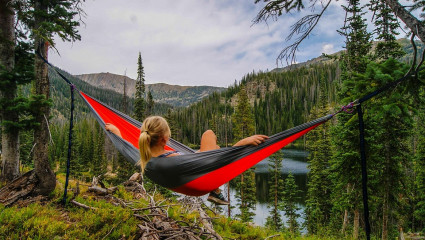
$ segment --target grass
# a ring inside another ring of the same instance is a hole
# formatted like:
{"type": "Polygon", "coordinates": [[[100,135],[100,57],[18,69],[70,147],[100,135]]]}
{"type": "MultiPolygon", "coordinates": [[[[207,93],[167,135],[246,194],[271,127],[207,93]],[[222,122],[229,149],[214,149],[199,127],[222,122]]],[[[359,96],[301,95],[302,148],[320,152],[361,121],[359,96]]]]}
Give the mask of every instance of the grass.
{"type": "MultiPolygon", "coordinates": [[[[62,206],[61,201],[63,192],[64,176],[58,174],[58,183],[56,189],[49,197],[48,201],[36,203],[23,207],[16,206],[7,208],[0,204],[0,239],[124,239],[135,239],[139,230],[138,225],[142,222],[135,218],[131,209],[114,205],[87,192],[87,183],[80,184],[80,194],[74,200],[97,209],[89,210],[69,204],[62,206]]],[[[269,239],[304,239],[309,240],[324,239],[323,237],[307,236],[292,236],[288,233],[276,232],[266,228],[255,226],[212,213],[208,211],[212,219],[216,232],[226,239],[264,239],[270,236],[275,236],[269,239]]],[[[195,212],[189,212],[174,199],[164,199],[163,195],[158,194],[154,196],[157,202],[164,200],[164,205],[169,205],[168,216],[177,221],[181,220],[187,223],[199,222],[199,214],[195,212]]],[[[132,193],[127,192],[123,186],[119,186],[114,196],[132,203],[132,207],[140,209],[148,207],[148,201],[144,199],[134,199],[132,193]]],[[[70,181],[69,190],[76,187],[76,181],[70,181]]],[[[72,191],[69,191],[68,199],[72,197],[72,191]]]]}

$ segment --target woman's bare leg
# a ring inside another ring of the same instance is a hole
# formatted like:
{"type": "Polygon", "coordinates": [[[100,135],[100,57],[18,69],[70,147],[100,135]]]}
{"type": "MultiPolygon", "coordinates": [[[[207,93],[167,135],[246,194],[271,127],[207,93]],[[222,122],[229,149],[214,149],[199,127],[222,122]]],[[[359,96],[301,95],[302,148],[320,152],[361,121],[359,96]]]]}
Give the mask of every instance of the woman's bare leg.
{"type": "MultiPolygon", "coordinates": [[[[201,152],[218,149],[220,148],[217,144],[217,138],[215,134],[212,130],[208,130],[203,133],[201,140],[201,144],[199,152],[201,152]]],[[[208,200],[220,205],[227,205],[230,203],[229,202],[225,200],[223,196],[219,193],[222,191],[218,188],[211,192],[208,198],[208,200]]]]}
{"type": "Polygon", "coordinates": [[[200,152],[212,150],[218,149],[220,148],[217,144],[217,138],[215,134],[212,130],[208,130],[204,132],[201,139],[200,150],[199,150],[200,152]]]}

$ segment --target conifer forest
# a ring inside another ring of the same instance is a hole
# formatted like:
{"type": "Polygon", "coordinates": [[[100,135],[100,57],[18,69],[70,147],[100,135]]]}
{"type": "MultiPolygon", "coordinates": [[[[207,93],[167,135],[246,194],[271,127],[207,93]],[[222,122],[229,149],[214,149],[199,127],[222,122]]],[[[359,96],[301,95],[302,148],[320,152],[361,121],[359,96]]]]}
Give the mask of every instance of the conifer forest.
{"type": "MultiPolygon", "coordinates": [[[[80,40],[78,15],[84,10],[79,0],[0,0],[0,110],[1,116],[0,206],[0,239],[43,239],[42,235],[25,236],[24,232],[12,232],[7,209],[23,207],[19,200],[42,196],[60,201],[67,169],[67,160],[71,155],[70,179],[83,185],[99,177],[109,187],[119,189],[112,199],[123,198],[127,203],[118,202],[115,207],[131,202],[122,185],[140,168],[129,163],[118,151],[77,91],[81,91],[139,121],[151,115],[162,115],[170,126],[172,138],[194,149],[199,149],[202,134],[209,129],[215,132],[220,148],[230,147],[241,139],[256,134],[272,135],[330,114],[336,115],[287,147],[308,152],[306,161],[308,170],[306,188],[302,195],[293,174],[282,174],[284,153],[278,151],[267,159],[268,183],[260,187],[256,182],[256,168],[251,168],[232,180],[227,186],[233,190],[235,201],[230,202],[231,208],[223,207],[217,209],[218,215],[230,217],[226,221],[254,222],[258,191],[267,192],[268,212],[263,228],[284,239],[408,239],[410,235],[425,240],[425,80],[424,59],[425,27],[423,19],[415,17],[412,12],[419,11],[422,18],[425,0],[413,0],[408,8],[395,0],[341,1],[347,18],[338,32],[345,38],[344,50],[334,54],[317,56],[316,61],[268,71],[249,71],[223,91],[214,93],[187,107],[158,103],[145,85],[145,60],[140,52],[134,60],[137,70],[136,89],[134,97],[128,95],[125,81],[123,92],[103,89],[82,81],[66,70],[46,65],[38,54],[48,60],[47,49],[55,46],[54,36],[71,42],[80,40]],[[367,159],[367,186],[363,185],[362,159],[367,159]],[[365,11],[373,11],[375,20],[371,22],[364,20],[365,11]],[[73,83],[72,87],[62,79],[62,75],[73,83]],[[364,202],[365,189],[368,195],[366,210],[364,202]],[[75,100],[71,117],[71,97],[75,100]],[[350,109],[341,108],[353,102],[350,109]],[[304,207],[298,205],[301,195],[304,207]],[[400,27],[408,30],[400,35],[400,27]],[[364,142],[360,137],[364,128],[364,142]],[[384,91],[375,92],[385,86],[384,91]]],[[[276,20],[304,8],[305,1],[273,0],[254,0],[250,4],[264,4],[263,8],[254,19],[254,24],[276,20]]],[[[97,235],[92,239],[143,239],[143,227],[133,222],[139,215],[125,217],[136,229],[128,228],[130,236],[123,224],[124,220],[113,222],[102,236],[97,235]],[[136,231],[139,238],[131,236],[136,231]]],[[[278,57],[279,61],[292,61],[303,39],[320,19],[320,15],[309,15],[298,21],[293,31],[302,35],[295,44],[284,48],[278,57]]],[[[229,239],[248,239],[267,238],[254,230],[249,230],[254,235],[230,235],[242,234],[243,230],[228,233],[223,222],[212,220],[217,232],[211,231],[211,236],[200,235],[198,239],[222,239],[219,233],[229,239]]],[[[160,194],[165,200],[177,198],[172,191],[156,185],[147,177],[140,181],[151,195],[160,194]]],[[[93,235],[67,235],[56,239],[91,239],[93,235]]],[[[178,222],[182,217],[168,209],[167,217],[175,216],[178,222]]],[[[69,206],[75,199],[87,203],[85,197],[65,200],[69,206]]],[[[102,220],[97,219],[98,229],[102,229],[102,220]]],[[[323,1],[324,11],[331,1],[323,1]]],[[[156,208],[151,197],[149,207],[156,208]]],[[[55,207],[52,211],[66,211],[55,207]]]]}

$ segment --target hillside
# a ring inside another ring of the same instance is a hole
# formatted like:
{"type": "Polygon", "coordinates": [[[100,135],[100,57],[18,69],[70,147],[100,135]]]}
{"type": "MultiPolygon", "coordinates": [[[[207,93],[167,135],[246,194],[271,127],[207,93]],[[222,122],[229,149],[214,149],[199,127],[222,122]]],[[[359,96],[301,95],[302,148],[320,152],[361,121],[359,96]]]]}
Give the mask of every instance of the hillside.
{"type": "MultiPolygon", "coordinates": [[[[52,110],[53,121],[65,121],[69,118],[71,97],[70,99],[70,89],[67,83],[57,74],[55,70],[49,67],[49,76],[51,84],[51,98],[53,103],[52,110]]],[[[80,79],[75,77],[69,73],[60,69],[56,69],[59,71],[65,76],[80,90],[85,93],[114,108],[122,111],[123,108],[122,103],[122,93],[115,92],[115,91],[98,87],[91,85],[80,79]]],[[[86,114],[90,113],[89,109],[76,92],[75,94],[75,118],[78,119],[84,118],[86,114]]],[[[173,108],[171,105],[163,103],[156,102],[153,110],[154,114],[162,115],[167,113],[168,109],[173,108]]],[[[130,115],[133,110],[133,105],[134,99],[130,98],[128,102],[127,108],[130,115]]],[[[27,93],[29,94],[29,89],[26,89],[27,93]]]]}
{"type": "MultiPolygon", "coordinates": [[[[198,101],[214,92],[220,92],[225,90],[227,88],[208,86],[187,86],[171,85],[163,83],[159,83],[155,84],[146,84],[146,92],[151,91],[154,101],[160,103],[165,103],[174,106],[188,106],[198,101]]],[[[110,73],[94,73],[90,74],[76,75],[74,76],[93,86],[114,91],[122,95],[124,80],[126,81],[128,91],[127,95],[134,98],[136,81],[126,76],[110,73]]]]}
{"type": "MultiPolygon", "coordinates": [[[[144,239],[188,239],[192,240],[211,239],[266,239],[271,237],[276,240],[291,239],[315,240],[320,238],[313,236],[302,236],[294,237],[288,232],[278,232],[267,228],[225,217],[217,208],[210,208],[201,198],[170,196],[165,196],[136,181],[130,180],[117,187],[109,187],[105,181],[106,187],[97,186],[92,183],[71,180],[68,195],[68,200],[65,206],[61,204],[65,174],[59,174],[58,179],[58,186],[48,199],[43,197],[24,199],[9,208],[0,203],[0,239],[144,239]],[[108,194],[101,194],[96,189],[108,190],[108,194]]],[[[336,239],[330,237],[326,239],[336,239]]]]}
{"type": "MultiPolygon", "coordinates": [[[[199,143],[200,133],[210,128],[214,129],[218,134],[219,141],[223,144],[227,141],[231,143],[233,139],[231,131],[233,125],[231,116],[237,103],[238,93],[243,86],[247,91],[249,100],[253,109],[255,120],[256,132],[268,135],[276,133],[303,123],[309,120],[311,110],[315,108],[319,98],[319,86],[323,83],[330,107],[345,104],[338,101],[337,91],[340,86],[340,75],[341,71],[338,60],[323,56],[319,56],[308,61],[283,68],[276,68],[269,72],[254,72],[245,75],[239,83],[218,94],[214,94],[187,108],[173,113],[177,131],[173,137],[186,143],[199,143]]],[[[411,62],[413,50],[409,40],[405,39],[398,40],[406,54],[400,61],[411,62]]],[[[424,48],[423,44],[417,44],[418,49],[421,54],[424,48]]],[[[340,55],[342,51],[332,54],[340,55]]]]}
{"type": "MultiPolygon", "coordinates": [[[[273,72],[281,72],[288,71],[296,69],[303,67],[307,67],[319,64],[328,64],[335,61],[323,55],[309,60],[308,61],[295,64],[281,68],[276,68],[270,71],[273,72]]],[[[400,60],[406,62],[412,61],[411,60],[413,53],[413,48],[411,44],[410,40],[409,40],[405,38],[402,38],[397,40],[398,42],[406,53],[407,54],[400,59],[400,60]]],[[[419,52],[418,56],[417,57],[420,61],[420,57],[423,51],[425,46],[420,41],[416,41],[417,48],[419,52]]],[[[332,54],[330,54],[331,57],[339,56],[345,51],[343,50],[332,54]]],[[[373,47],[375,47],[377,43],[378,42],[373,42],[373,47]]]]}

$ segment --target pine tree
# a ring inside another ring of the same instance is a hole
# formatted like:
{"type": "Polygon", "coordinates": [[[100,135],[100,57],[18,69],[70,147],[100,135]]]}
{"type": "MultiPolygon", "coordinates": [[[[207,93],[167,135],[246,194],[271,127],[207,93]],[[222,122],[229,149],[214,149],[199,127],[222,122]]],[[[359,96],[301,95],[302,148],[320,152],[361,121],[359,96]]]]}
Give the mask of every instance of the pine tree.
{"type": "Polygon", "coordinates": [[[420,226],[419,231],[425,231],[425,111],[423,107],[418,114],[417,125],[414,127],[417,131],[418,140],[417,138],[417,144],[414,162],[415,181],[416,193],[416,206],[414,212],[415,221],[417,226],[420,226]]]}
{"type": "Polygon", "coordinates": [[[144,97],[145,95],[145,80],[144,67],[143,67],[141,54],[139,51],[138,64],[137,75],[136,84],[136,88],[134,106],[134,118],[137,120],[142,122],[146,116],[145,117],[146,106],[146,102],[144,97]]]}
{"type": "MultiPolygon", "coordinates": [[[[349,219],[353,218],[353,239],[359,238],[360,218],[360,213],[362,202],[358,196],[361,196],[361,171],[359,150],[358,123],[357,115],[339,114],[337,124],[333,130],[332,139],[335,150],[332,159],[332,178],[335,189],[332,197],[334,200],[333,209],[334,223],[342,225],[341,229],[344,234],[348,226],[349,219]],[[340,224],[340,219],[344,220],[340,224]]],[[[355,81],[354,76],[359,73],[365,73],[369,59],[369,53],[371,46],[370,34],[368,33],[363,15],[363,9],[360,5],[360,1],[356,0],[349,0],[349,6],[344,8],[348,15],[347,24],[340,33],[346,37],[346,53],[342,55],[342,88],[340,92],[341,99],[339,102],[347,103],[354,100],[362,94],[360,86],[367,83],[355,81]]]]}
{"type": "MultiPolygon", "coordinates": [[[[310,234],[318,234],[329,222],[331,207],[331,188],[332,190],[331,181],[329,177],[329,160],[332,156],[329,132],[329,125],[325,123],[312,130],[307,136],[307,149],[310,153],[308,159],[310,172],[308,174],[308,179],[307,186],[308,188],[306,204],[306,223],[307,229],[310,234]]],[[[310,116],[312,120],[326,115],[329,104],[328,103],[324,82],[325,76],[321,75],[319,104],[310,116]]]]}
{"type": "Polygon", "coordinates": [[[145,115],[146,117],[149,116],[153,114],[154,104],[155,104],[153,98],[151,91],[148,91],[147,98],[146,106],[146,110],[145,115]]]}
{"type": "Polygon", "coordinates": [[[252,135],[255,131],[255,127],[254,116],[251,108],[246,90],[243,86],[238,95],[238,100],[237,104],[233,118],[233,130],[235,139],[239,140],[252,135]]]}
{"type": "MultiPolygon", "coordinates": [[[[369,186],[373,189],[371,197],[377,197],[376,205],[377,211],[375,220],[378,226],[381,226],[382,239],[391,239],[397,236],[390,233],[396,233],[398,229],[397,226],[401,224],[398,220],[402,204],[400,196],[404,193],[404,184],[406,181],[406,173],[409,171],[411,159],[407,142],[413,125],[413,121],[410,109],[412,109],[410,104],[411,100],[403,93],[407,85],[401,85],[392,91],[381,94],[370,106],[366,124],[369,124],[368,133],[369,137],[367,140],[369,144],[368,155],[370,160],[368,169],[371,174],[370,182],[375,184],[369,186]]],[[[359,78],[369,81],[372,85],[381,86],[401,78],[408,69],[406,65],[398,62],[392,58],[380,64],[373,63],[369,65],[365,74],[359,76],[359,78]]]]}
{"type": "Polygon", "coordinates": [[[399,34],[398,30],[400,27],[400,25],[391,9],[385,1],[371,0],[371,2],[369,5],[369,9],[375,13],[374,18],[375,32],[377,36],[376,40],[381,41],[377,43],[375,51],[375,56],[380,60],[384,61],[390,58],[398,58],[405,54],[402,49],[400,44],[396,40],[396,38],[399,34]]]}
{"type": "MultiPolygon", "coordinates": [[[[10,102],[14,101],[17,96],[17,83],[11,79],[8,79],[6,74],[13,71],[15,64],[15,32],[14,28],[15,18],[15,13],[11,6],[9,1],[3,0],[0,3],[0,64],[1,102],[7,102],[1,105],[1,110],[0,115],[2,124],[4,121],[17,122],[19,118],[17,111],[10,111],[11,106],[10,102]]],[[[4,162],[1,167],[1,180],[11,181],[19,175],[19,130],[11,128],[7,129],[3,123],[2,126],[2,157],[4,162]]]]}
{"type": "Polygon", "coordinates": [[[123,95],[121,103],[121,109],[123,113],[128,114],[128,102],[127,89],[127,85],[126,76],[124,76],[123,81],[123,95]]]}
{"type": "Polygon", "coordinates": [[[271,215],[267,217],[265,225],[271,228],[271,229],[279,231],[284,227],[279,209],[282,201],[284,188],[283,184],[284,184],[281,171],[282,168],[283,152],[279,151],[269,157],[269,171],[270,175],[269,186],[269,197],[273,202],[269,214],[271,215]]]}
{"type": "Polygon", "coordinates": [[[295,235],[299,235],[299,225],[296,219],[300,217],[300,214],[297,212],[301,209],[297,206],[297,202],[299,199],[298,195],[300,191],[297,186],[295,180],[294,176],[290,172],[285,180],[284,185],[283,197],[282,201],[281,208],[285,213],[285,216],[288,218],[287,223],[287,228],[291,234],[295,235]]]}
{"type": "MultiPolygon", "coordinates": [[[[243,173],[236,179],[238,192],[237,191],[236,198],[238,199],[240,212],[240,219],[245,222],[252,221],[252,217],[254,216],[253,209],[254,211],[256,204],[255,178],[255,174],[252,168],[243,173]]],[[[251,107],[249,104],[246,90],[243,87],[239,93],[238,101],[233,118],[233,131],[235,138],[239,140],[254,134],[255,128],[254,119],[251,107]]]]}

